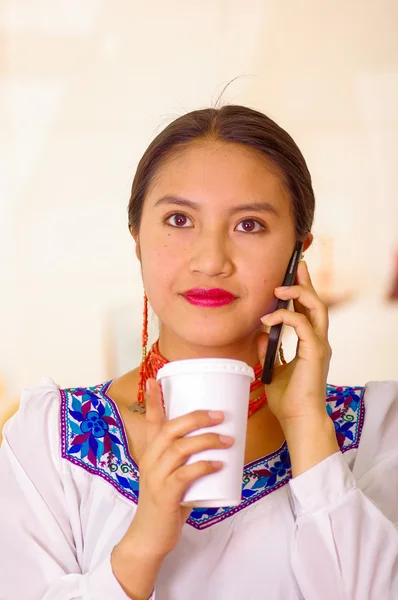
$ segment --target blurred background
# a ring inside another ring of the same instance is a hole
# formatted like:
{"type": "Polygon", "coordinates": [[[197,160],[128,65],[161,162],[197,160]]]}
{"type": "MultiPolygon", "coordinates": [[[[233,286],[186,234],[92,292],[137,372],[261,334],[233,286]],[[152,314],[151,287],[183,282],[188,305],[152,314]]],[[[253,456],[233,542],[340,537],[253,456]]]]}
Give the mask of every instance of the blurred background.
{"type": "MultiPolygon", "coordinates": [[[[98,384],[140,364],[143,293],[139,267],[127,225],[127,209],[130,187],[138,161],[153,137],[172,120],[186,111],[213,105],[226,84],[236,77],[223,96],[223,102],[245,104],[266,113],[291,133],[303,152],[311,172],[317,200],[314,243],[307,256],[314,283],[330,308],[330,338],[334,353],[328,382],[341,385],[361,385],[372,379],[397,379],[398,323],[398,5],[397,0],[241,0],[163,1],[141,2],[129,0],[0,0],[0,406],[3,410],[19,397],[22,388],[50,375],[61,387],[98,384]]],[[[285,354],[292,358],[296,340],[286,331],[285,354]]],[[[150,343],[156,339],[156,319],[151,318],[150,343]]]]}

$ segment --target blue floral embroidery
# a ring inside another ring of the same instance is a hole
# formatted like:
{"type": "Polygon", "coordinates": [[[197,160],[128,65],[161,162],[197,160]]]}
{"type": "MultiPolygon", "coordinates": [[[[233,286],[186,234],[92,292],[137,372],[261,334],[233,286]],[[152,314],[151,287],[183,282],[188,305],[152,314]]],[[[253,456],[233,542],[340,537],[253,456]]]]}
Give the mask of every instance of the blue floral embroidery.
{"type": "Polygon", "coordinates": [[[91,431],[94,437],[104,437],[108,430],[108,426],[107,422],[102,419],[97,411],[90,411],[87,415],[86,419],[81,423],[80,427],[83,432],[87,433],[91,431]]]}
{"type": "Polygon", "coordinates": [[[327,401],[326,408],[328,413],[334,424],[337,440],[341,450],[344,451],[353,447],[359,443],[360,431],[362,428],[364,416],[364,407],[362,399],[364,390],[364,387],[349,387],[333,386],[327,385],[327,401]]]}
{"type": "Polygon", "coordinates": [[[74,455],[82,460],[86,459],[93,467],[97,467],[103,456],[111,453],[119,458],[122,444],[120,437],[120,424],[113,419],[111,407],[100,394],[96,393],[96,388],[87,389],[74,389],[68,390],[70,402],[64,415],[63,424],[67,438],[69,455],[74,455]]]}
{"type": "Polygon", "coordinates": [[[286,484],[291,477],[291,464],[286,442],[284,442],[278,451],[261,459],[255,461],[245,466],[242,483],[242,501],[240,505],[235,507],[205,508],[202,509],[196,508],[192,511],[187,523],[198,529],[203,529],[220,521],[232,515],[286,484]]]}
{"type": "MultiPolygon", "coordinates": [[[[61,414],[62,442],[62,456],[73,463],[108,481],[123,495],[136,503],[139,496],[139,468],[130,455],[122,421],[115,404],[105,393],[112,381],[97,386],[88,388],[76,388],[61,390],[62,406],[61,414]]],[[[242,482],[242,500],[239,506],[232,507],[193,509],[187,523],[198,529],[204,529],[232,515],[288,483],[291,476],[291,467],[290,458],[286,441],[278,451],[255,461],[245,466],[242,482]]],[[[344,387],[327,385],[326,394],[326,409],[335,426],[336,436],[341,452],[357,447],[361,436],[365,410],[363,397],[364,387],[344,387]]]]}
{"type": "Polygon", "coordinates": [[[138,468],[130,456],[122,421],[114,403],[106,396],[105,391],[109,386],[111,381],[98,386],[89,388],[74,388],[61,390],[62,405],[61,410],[62,456],[71,462],[106,480],[117,488],[120,493],[136,502],[138,501],[139,479],[138,468]]]}

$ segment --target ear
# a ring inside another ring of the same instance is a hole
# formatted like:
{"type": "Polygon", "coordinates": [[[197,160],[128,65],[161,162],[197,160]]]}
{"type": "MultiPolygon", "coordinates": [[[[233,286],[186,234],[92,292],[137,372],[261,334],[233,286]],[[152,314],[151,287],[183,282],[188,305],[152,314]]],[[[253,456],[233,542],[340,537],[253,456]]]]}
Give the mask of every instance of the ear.
{"type": "Polygon", "coordinates": [[[313,241],[313,234],[309,232],[304,240],[303,251],[304,252],[309,248],[313,241]]]}
{"type": "Polygon", "coordinates": [[[139,238],[138,234],[136,235],[132,234],[136,245],[135,250],[136,256],[141,263],[141,254],[139,238]]]}
{"type": "Polygon", "coordinates": [[[139,261],[141,262],[141,254],[139,242],[136,242],[136,247],[135,249],[136,255],[139,261]]]}

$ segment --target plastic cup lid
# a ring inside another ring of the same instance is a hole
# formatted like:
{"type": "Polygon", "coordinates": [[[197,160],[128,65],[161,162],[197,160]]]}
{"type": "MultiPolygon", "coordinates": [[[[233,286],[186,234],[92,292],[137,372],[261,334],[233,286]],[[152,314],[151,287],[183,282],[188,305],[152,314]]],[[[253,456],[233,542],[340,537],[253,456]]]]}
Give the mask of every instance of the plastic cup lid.
{"type": "Polygon", "coordinates": [[[221,358],[200,358],[198,359],[188,359],[173,361],[165,364],[157,373],[157,380],[163,378],[183,374],[202,374],[212,372],[227,373],[231,373],[243,375],[250,377],[253,382],[255,377],[253,368],[243,361],[233,359],[221,358]]]}

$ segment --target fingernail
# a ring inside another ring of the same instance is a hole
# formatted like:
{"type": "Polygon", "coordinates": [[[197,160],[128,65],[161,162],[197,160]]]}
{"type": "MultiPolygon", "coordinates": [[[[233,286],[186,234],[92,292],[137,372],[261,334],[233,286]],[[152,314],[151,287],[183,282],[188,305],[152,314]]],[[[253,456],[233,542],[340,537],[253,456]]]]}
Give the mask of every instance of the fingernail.
{"type": "Polygon", "coordinates": [[[232,444],[232,443],[234,440],[235,439],[231,436],[220,435],[220,441],[224,444],[232,444]]]}
{"type": "Polygon", "coordinates": [[[291,288],[289,287],[291,286],[278,286],[280,287],[276,287],[275,290],[280,291],[285,291],[291,288]]]}
{"type": "Polygon", "coordinates": [[[208,414],[210,418],[214,420],[218,420],[223,417],[223,412],[221,411],[208,411],[208,414]]]}
{"type": "Polygon", "coordinates": [[[269,320],[269,319],[271,315],[272,314],[267,314],[260,318],[260,320],[264,323],[269,320]]]}
{"type": "Polygon", "coordinates": [[[149,378],[146,382],[145,389],[146,387],[146,392],[149,393],[150,391],[150,382],[149,378]]]}

